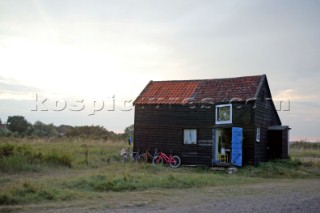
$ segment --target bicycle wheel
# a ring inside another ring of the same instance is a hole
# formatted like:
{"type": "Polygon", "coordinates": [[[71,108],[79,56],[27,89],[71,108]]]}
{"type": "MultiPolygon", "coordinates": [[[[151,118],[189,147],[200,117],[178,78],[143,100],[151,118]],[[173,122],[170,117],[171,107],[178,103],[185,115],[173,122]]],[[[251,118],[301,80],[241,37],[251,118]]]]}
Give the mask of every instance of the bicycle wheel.
{"type": "Polygon", "coordinates": [[[122,162],[125,163],[128,161],[128,157],[129,156],[125,155],[123,156],[122,157],[122,162]]]}
{"type": "Polygon", "coordinates": [[[137,152],[134,152],[133,155],[133,160],[132,158],[133,162],[138,162],[138,160],[140,156],[137,152]]]}
{"type": "Polygon", "coordinates": [[[170,166],[174,168],[176,168],[180,166],[181,162],[181,161],[180,157],[176,156],[173,156],[170,161],[170,166]]]}
{"type": "Polygon", "coordinates": [[[137,162],[142,163],[143,163],[147,162],[147,158],[146,157],[144,154],[141,155],[137,157],[137,162]]]}
{"type": "Polygon", "coordinates": [[[153,164],[157,164],[162,165],[163,163],[163,158],[161,156],[157,156],[153,158],[153,164]]]}

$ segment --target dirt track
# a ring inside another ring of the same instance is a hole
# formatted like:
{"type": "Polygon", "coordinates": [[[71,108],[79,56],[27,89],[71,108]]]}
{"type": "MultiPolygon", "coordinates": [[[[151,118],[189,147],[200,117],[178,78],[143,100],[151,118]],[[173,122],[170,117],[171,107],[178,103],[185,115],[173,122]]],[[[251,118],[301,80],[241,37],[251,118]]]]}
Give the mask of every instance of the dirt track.
{"type": "Polygon", "coordinates": [[[184,191],[179,192],[174,196],[181,196],[181,198],[177,200],[177,204],[162,205],[151,207],[130,208],[126,209],[121,208],[118,212],[143,212],[191,212],[266,212],[320,212],[320,180],[301,180],[299,181],[290,181],[286,182],[282,181],[274,183],[268,183],[234,187],[220,188],[206,188],[193,190],[189,189],[184,191]]]}
{"type": "Polygon", "coordinates": [[[191,212],[283,212],[319,212],[320,206],[320,180],[274,180],[258,184],[232,186],[224,187],[213,187],[185,189],[151,190],[139,192],[119,193],[106,193],[98,200],[94,200],[78,202],[70,202],[38,205],[24,206],[7,209],[16,212],[53,212],[57,213],[64,212],[78,213],[87,212],[97,213],[110,212],[191,212]]]}

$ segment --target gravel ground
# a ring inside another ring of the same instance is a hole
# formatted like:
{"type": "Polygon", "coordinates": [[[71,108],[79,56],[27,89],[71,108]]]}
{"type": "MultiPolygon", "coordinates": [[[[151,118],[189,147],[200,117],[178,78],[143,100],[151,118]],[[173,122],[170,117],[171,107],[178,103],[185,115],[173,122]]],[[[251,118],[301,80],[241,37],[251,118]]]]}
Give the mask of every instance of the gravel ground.
{"type": "MultiPolygon", "coordinates": [[[[126,209],[122,208],[115,211],[118,212],[172,212],[176,213],[183,212],[188,212],[192,213],[197,212],[260,212],[258,213],[271,212],[273,213],[278,212],[287,212],[320,213],[320,180],[305,180],[303,181],[291,181],[285,182],[281,181],[274,183],[266,183],[236,187],[218,188],[207,188],[200,190],[195,190],[195,194],[190,190],[186,190],[184,198],[186,200],[177,205],[173,205],[149,207],[131,208],[126,209]],[[219,191],[224,189],[224,192],[219,191]],[[198,196],[200,192],[202,195],[198,196]]],[[[98,211],[99,213],[104,211],[98,211]]]]}
{"type": "Polygon", "coordinates": [[[11,208],[0,208],[0,212],[10,211],[11,212],[21,212],[34,213],[39,212],[60,213],[64,212],[79,213],[130,212],[166,212],[183,213],[188,212],[192,213],[197,212],[260,212],[258,213],[270,212],[274,213],[279,212],[290,212],[316,213],[320,212],[320,180],[302,179],[304,180],[272,180],[257,184],[229,186],[225,187],[210,187],[185,189],[151,190],[139,192],[118,193],[106,194],[97,200],[69,202],[58,204],[58,203],[37,205],[23,206],[11,208]]]}

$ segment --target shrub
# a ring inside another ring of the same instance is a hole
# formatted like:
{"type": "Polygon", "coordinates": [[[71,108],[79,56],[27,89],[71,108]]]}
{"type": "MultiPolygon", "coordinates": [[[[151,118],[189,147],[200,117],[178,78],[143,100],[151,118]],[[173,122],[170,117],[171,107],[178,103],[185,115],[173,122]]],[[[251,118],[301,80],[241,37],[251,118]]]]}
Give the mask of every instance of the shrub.
{"type": "Polygon", "coordinates": [[[18,201],[16,199],[12,198],[12,196],[4,194],[0,194],[0,205],[13,205],[18,203],[18,201]]]}
{"type": "Polygon", "coordinates": [[[72,164],[72,160],[70,156],[68,154],[56,152],[52,152],[50,153],[44,157],[46,163],[53,165],[67,166],[67,167],[71,168],[72,164]]]}
{"type": "Polygon", "coordinates": [[[302,164],[301,160],[295,159],[290,159],[286,160],[283,159],[279,160],[275,160],[267,162],[260,163],[257,167],[252,166],[248,166],[241,169],[242,174],[253,177],[274,178],[282,178],[295,177],[301,175],[298,169],[302,164]]]}
{"type": "Polygon", "coordinates": [[[29,163],[28,162],[26,157],[17,155],[12,155],[1,160],[0,163],[0,171],[3,172],[8,172],[12,173],[17,172],[34,171],[38,171],[38,167],[29,163]]]}
{"type": "Polygon", "coordinates": [[[7,137],[11,135],[11,131],[7,129],[0,128],[0,137],[7,137]]]}
{"type": "Polygon", "coordinates": [[[316,149],[320,150],[320,144],[319,142],[315,143],[309,142],[304,142],[300,141],[302,142],[292,142],[290,145],[290,149],[316,149]]]}
{"type": "Polygon", "coordinates": [[[1,144],[0,147],[0,158],[6,157],[12,155],[14,152],[14,146],[10,144],[1,144]]]}
{"type": "Polygon", "coordinates": [[[52,166],[65,166],[70,168],[72,165],[72,160],[69,154],[58,152],[51,152],[47,154],[42,154],[44,153],[32,150],[29,146],[23,145],[22,146],[10,144],[2,144],[0,147],[0,172],[16,172],[35,171],[39,171],[42,167],[47,165],[52,166]]]}

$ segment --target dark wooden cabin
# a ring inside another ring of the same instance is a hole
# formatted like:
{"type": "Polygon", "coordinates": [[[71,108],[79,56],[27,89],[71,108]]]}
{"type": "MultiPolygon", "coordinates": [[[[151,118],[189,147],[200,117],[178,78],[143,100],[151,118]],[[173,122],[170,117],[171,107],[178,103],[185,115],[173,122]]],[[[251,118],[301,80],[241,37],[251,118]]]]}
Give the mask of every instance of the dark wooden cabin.
{"type": "Polygon", "coordinates": [[[180,156],[183,164],[202,165],[228,165],[233,164],[239,166],[246,164],[256,164],[260,162],[278,158],[288,158],[288,126],[282,126],[278,113],[273,102],[266,75],[250,76],[220,79],[164,81],[150,81],[134,102],[135,107],[134,130],[134,150],[152,150],[156,148],[163,152],[175,154],[180,156]]]}

